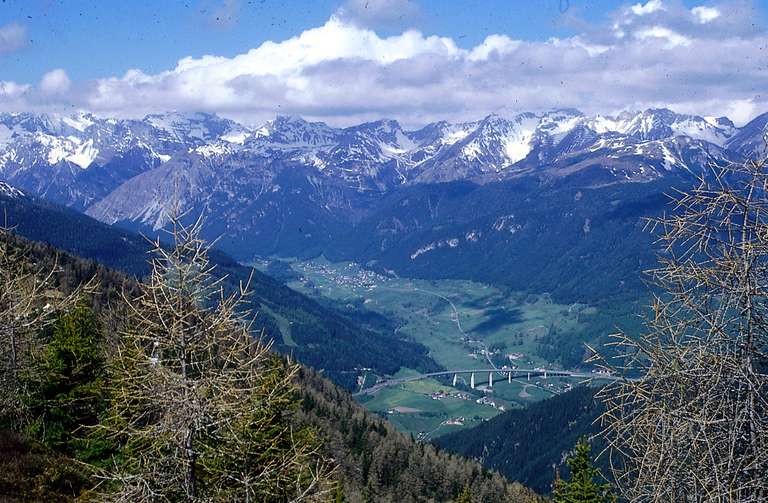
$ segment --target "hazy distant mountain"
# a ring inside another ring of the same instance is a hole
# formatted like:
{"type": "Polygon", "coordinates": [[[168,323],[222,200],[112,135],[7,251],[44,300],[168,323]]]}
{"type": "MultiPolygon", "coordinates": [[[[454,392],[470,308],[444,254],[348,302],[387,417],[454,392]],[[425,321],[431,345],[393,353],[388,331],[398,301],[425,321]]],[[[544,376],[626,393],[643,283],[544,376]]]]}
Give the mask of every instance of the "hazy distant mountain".
{"type": "Polygon", "coordinates": [[[749,156],[758,152],[765,152],[768,144],[768,112],[757,117],[741,128],[733,135],[729,139],[726,144],[726,147],[743,155],[749,156]]]}
{"type": "Polygon", "coordinates": [[[101,119],[85,113],[68,116],[2,113],[0,117],[0,177],[34,194],[65,205],[83,209],[104,197],[124,182],[177,156],[216,141],[236,141],[242,137],[242,127],[230,121],[206,114],[181,114],[149,115],[143,121],[101,119]]]}

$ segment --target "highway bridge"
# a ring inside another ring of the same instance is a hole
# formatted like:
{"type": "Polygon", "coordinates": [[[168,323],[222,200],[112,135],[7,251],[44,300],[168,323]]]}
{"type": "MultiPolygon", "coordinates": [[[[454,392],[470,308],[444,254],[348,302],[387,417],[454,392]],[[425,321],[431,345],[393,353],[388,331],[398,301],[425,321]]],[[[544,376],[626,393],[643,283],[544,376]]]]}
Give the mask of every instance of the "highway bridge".
{"type": "Polygon", "coordinates": [[[370,387],[357,392],[352,396],[372,395],[384,388],[429,378],[443,376],[453,376],[452,383],[456,386],[459,375],[470,374],[470,386],[473,390],[477,386],[476,374],[488,375],[487,385],[492,388],[495,374],[511,383],[512,380],[524,378],[529,380],[533,377],[541,377],[545,379],[556,377],[561,377],[585,380],[604,380],[613,381],[626,379],[625,377],[602,373],[588,373],[538,368],[531,369],[521,368],[512,369],[498,368],[490,368],[488,369],[472,369],[450,370],[420,374],[398,378],[394,378],[382,381],[370,387]]]}

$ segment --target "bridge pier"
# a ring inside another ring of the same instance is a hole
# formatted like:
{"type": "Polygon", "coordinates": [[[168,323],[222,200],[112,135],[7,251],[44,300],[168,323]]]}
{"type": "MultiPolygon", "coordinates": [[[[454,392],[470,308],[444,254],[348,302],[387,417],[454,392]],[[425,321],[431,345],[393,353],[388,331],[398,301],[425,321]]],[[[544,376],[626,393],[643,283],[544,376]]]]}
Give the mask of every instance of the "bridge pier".
{"type": "Polygon", "coordinates": [[[543,378],[546,379],[547,379],[547,372],[545,369],[544,372],[543,378]]]}
{"type": "Polygon", "coordinates": [[[489,372],[488,383],[488,387],[491,388],[493,387],[493,372],[489,372]]]}
{"type": "Polygon", "coordinates": [[[529,371],[527,374],[527,380],[530,381],[531,376],[529,371]]]}
{"type": "Polygon", "coordinates": [[[475,372],[471,373],[470,384],[471,389],[475,389],[476,386],[475,381],[475,372]]]}
{"type": "Polygon", "coordinates": [[[455,387],[456,387],[457,383],[457,374],[454,374],[452,382],[452,386],[455,387]]]}
{"type": "Polygon", "coordinates": [[[511,384],[512,382],[512,372],[509,372],[508,375],[508,383],[511,384]]]}

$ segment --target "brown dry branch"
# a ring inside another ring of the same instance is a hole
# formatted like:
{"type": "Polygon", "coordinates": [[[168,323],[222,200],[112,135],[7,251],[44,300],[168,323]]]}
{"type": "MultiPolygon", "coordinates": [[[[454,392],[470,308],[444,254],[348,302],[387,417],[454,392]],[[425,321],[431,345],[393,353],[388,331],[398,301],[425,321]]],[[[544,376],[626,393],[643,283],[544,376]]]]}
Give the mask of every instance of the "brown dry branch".
{"type": "Polygon", "coordinates": [[[696,186],[689,191],[675,194],[675,212],[648,220],[649,229],[658,233],[663,252],[657,268],[648,272],[659,292],[653,299],[646,332],[637,338],[623,333],[615,334],[612,344],[621,356],[614,362],[598,357],[604,367],[612,371],[641,376],[636,380],[618,382],[600,391],[607,408],[601,420],[608,443],[607,451],[618,486],[627,500],[646,502],[768,502],[768,163],[763,159],[722,167],[712,167],[696,177],[696,186]]]}
{"type": "Polygon", "coordinates": [[[202,221],[186,226],[172,216],[174,248],[167,250],[156,241],[151,273],[138,298],[126,298],[131,313],[112,364],[110,413],[103,425],[106,435],[121,446],[112,469],[102,472],[101,492],[106,500],[120,502],[169,501],[319,501],[329,492],[330,464],[319,455],[319,445],[310,430],[294,431],[286,417],[295,402],[294,376],[299,366],[275,357],[267,343],[251,334],[251,314],[247,311],[248,285],[241,283],[237,292],[227,295],[222,279],[215,279],[208,257],[209,246],[199,237],[202,221]]]}

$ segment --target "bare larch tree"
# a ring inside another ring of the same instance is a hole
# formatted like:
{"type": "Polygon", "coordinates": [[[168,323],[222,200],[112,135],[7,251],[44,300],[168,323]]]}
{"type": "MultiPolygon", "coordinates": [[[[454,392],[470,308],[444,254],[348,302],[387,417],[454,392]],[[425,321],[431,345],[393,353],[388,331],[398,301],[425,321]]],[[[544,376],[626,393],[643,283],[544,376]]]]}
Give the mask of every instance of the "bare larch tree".
{"type": "Polygon", "coordinates": [[[99,475],[104,481],[99,489],[107,500],[125,502],[162,501],[315,501],[328,492],[328,464],[318,453],[318,444],[311,431],[294,431],[286,417],[295,401],[293,379],[298,367],[275,356],[262,338],[254,338],[251,332],[251,316],[246,307],[249,285],[241,284],[238,292],[228,293],[208,259],[209,246],[199,237],[202,221],[186,226],[172,217],[174,247],[167,249],[156,241],[151,273],[138,298],[126,299],[131,312],[111,366],[111,404],[102,428],[120,446],[111,468],[99,475]]]}
{"type": "Polygon", "coordinates": [[[768,312],[768,166],[765,160],[752,160],[724,167],[711,167],[695,177],[694,188],[674,195],[675,211],[649,221],[650,229],[658,233],[662,250],[657,268],[649,273],[656,288],[647,324],[647,332],[639,337],[618,333],[613,343],[621,355],[616,363],[602,362],[611,370],[640,376],[606,387],[600,394],[607,406],[602,420],[608,442],[608,451],[617,483],[627,500],[646,502],[768,502],[768,312]]]}

